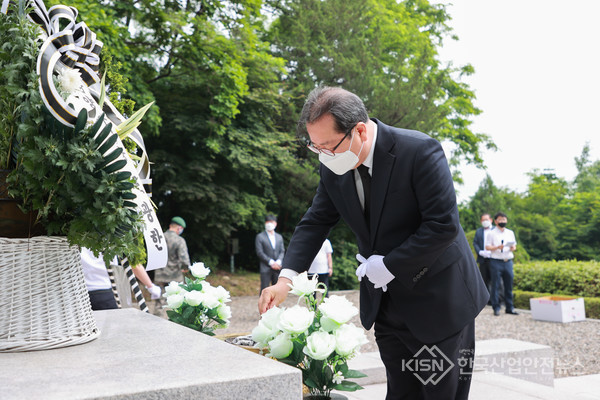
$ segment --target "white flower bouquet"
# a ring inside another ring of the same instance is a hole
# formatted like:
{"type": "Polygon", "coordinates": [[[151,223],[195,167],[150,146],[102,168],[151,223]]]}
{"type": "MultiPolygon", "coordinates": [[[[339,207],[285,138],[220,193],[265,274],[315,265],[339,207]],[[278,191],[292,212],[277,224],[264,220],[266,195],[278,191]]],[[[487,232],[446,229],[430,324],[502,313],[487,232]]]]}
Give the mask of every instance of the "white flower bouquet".
{"type": "Polygon", "coordinates": [[[226,328],[231,317],[231,309],[225,303],[230,301],[230,293],[221,286],[213,287],[205,279],[211,271],[201,263],[195,263],[189,267],[194,279],[185,278],[185,283],[171,282],[165,289],[165,295],[168,309],[167,313],[169,320],[214,337],[214,330],[218,328],[226,328]]]}
{"type": "Polygon", "coordinates": [[[299,296],[299,301],[304,298],[307,307],[296,305],[287,309],[276,307],[272,308],[263,314],[258,324],[252,331],[252,338],[256,343],[255,347],[267,350],[267,355],[302,370],[303,381],[313,395],[329,398],[331,390],[355,391],[363,387],[345,379],[365,377],[363,373],[348,368],[347,361],[357,354],[360,346],[368,342],[363,329],[348,322],[358,313],[358,309],[344,297],[335,295],[316,301],[315,292],[325,293],[324,285],[318,283],[316,274],[311,280],[305,271],[293,279],[290,292],[299,296]]]}

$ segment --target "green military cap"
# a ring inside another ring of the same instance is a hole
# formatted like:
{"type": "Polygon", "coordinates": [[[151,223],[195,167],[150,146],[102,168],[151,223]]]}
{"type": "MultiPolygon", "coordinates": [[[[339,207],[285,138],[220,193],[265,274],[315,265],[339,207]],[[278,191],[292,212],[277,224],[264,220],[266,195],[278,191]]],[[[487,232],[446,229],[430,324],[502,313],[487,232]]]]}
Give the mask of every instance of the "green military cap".
{"type": "Polygon", "coordinates": [[[177,216],[172,218],[171,223],[173,223],[179,225],[184,228],[186,228],[186,224],[182,217],[177,216]]]}

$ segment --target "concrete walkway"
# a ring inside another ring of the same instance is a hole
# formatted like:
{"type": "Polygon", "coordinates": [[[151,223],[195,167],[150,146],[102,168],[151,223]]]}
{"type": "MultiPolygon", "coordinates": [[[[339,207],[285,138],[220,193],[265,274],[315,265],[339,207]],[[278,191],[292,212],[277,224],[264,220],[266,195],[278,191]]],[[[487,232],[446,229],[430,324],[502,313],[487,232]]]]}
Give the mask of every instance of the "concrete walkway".
{"type": "MultiPolygon", "coordinates": [[[[499,359],[511,360],[542,359],[547,358],[547,347],[528,342],[514,341],[510,343],[505,339],[483,341],[478,345],[481,350],[476,353],[475,370],[473,374],[470,395],[470,400],[532,400],[536,399],[553,400],[600,400],[600,374],[579,376],[556,379],[548,375],[547,370],[539,370],[535,373],[543,377],[534,377],[521,371],[517,374],[514,370],[494,372],[477,367],[478,360],[491,355],[499,359]]],[[[364,353],[349,363],[350,368],[360,370],[369,376],[355,381],[365,388],[356,392],[336,392],[346,396],[351,400],[372,400],[385,399],[386,391],[385,369],[377,352],[364,353]]]]}
{"type": "MultiPolygon", "coordinates": [[[[554,388],[494,373],[478,372],[473,375],[469,399],[474,400],[593,400],[600,400],[600,375],[590,375],[556,379],[554,388]]],[[[340,392],[352,400],[384,400],[386,393],[386,383],[365,386],[365,389],[355,392],[340,392]]]]}

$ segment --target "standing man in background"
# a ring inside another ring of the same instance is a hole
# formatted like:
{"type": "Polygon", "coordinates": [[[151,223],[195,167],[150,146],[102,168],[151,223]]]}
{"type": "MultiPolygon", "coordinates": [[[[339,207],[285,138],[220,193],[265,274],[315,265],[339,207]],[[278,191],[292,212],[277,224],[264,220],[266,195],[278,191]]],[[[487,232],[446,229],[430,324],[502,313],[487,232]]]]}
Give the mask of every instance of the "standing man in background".
{"type": "Polygon", "coordinates": [[[328,239],[326,239],[320,249],[312,263],[308,271],[309,278],[318,273],[318,281],[324,284],[327,288],[326,297],[330,296],[329,295],[329,279],[332,275],[332,255],[333,251],[331,243],[328,239]]]}
{"type": "Polygon", "coordinates": [[[420,132],[396,128],[369,117],[362,100],[352,93],[337,87],[319,87],[310,92],[302,110],[298,126],[308,132],[307,147],[320,156],[320,181],[312,204],[296,227],[288,248],[280,277],[276,285],[263,290],[259,303],[259,311],[264,312],[285,300],[293,277],[307,270],[332,228],[342,218],[355,234],[359,251],[357,258],[361,263],[356,272],[360,282],[360,318],[365,330],[375,326],[375,337],[387,376],[387,399],[468,399],[475,342],[475,318],[488,301],[489,296],[460,223],[453,180],[442,147],[438,141],[420,132]],[[412,371],[406,365],[432,363],[431,348],[455,365],[466,359],[466,368],[450,368],[433,383],[431,371],[412,371]]]}
{"type": "Polygon", "coordinates": [[[486,243],[486,249],[491,251],[491,260],[490,264],[491,278],[491,301],[495,316],[499,316],[500,312],[499,288],[501,280],[504,285],[504,294],[505,310],[506,314],[519,315],[514,309],[513,298],[513,277],[514,279],[513,266],[514,252],[516,249],[516,239],[513,231],[506,228],[507,222],[507,215],[499,211],[494,217],[496,228],[488,235],[486,243]]]}
{"type": "MultiPolygon", "coordinates": [[[[189,271],[190,263],[189,255],[185,239],[180,236],[186,227],[186,223],[181,217],[177,216],[172,218],[168,230],[163,234],[167,243],[168,255],[168,261],[166,267],[155,270],[154,282],[164,291],[164,287],[172,281],[182,282],[184,277],[184,273],[189,271]]],[[[162,308],[164,304],[164,298],[159,298],[156,303],[153,311],[154,315],[162,316],[163,312],[162,308]]]]}
{"type": "Polygon", "coordinates": [[[477,255],[477,262],[479,266],[481,274],[487,288],[491,293],[491,286],[490,263],[491,251],[485,249],[486,237],[489,235],[493,228],[490,214],[485,213],[480,216],[481,227],[476,230],[475,236],[473,242],[473,246],[477,255]]]}
{"type": "Polygon", "coordinates": [[[261,291],[268,286],[277,282],[283,261],[285,250],[282,236],[274,231],[277,225],[277,216],[270,214],[265,217],[265,230],[256,235],[255,242],[255,247],[256,253],[259,259],[259,265],[261,280],[261,291]]]}

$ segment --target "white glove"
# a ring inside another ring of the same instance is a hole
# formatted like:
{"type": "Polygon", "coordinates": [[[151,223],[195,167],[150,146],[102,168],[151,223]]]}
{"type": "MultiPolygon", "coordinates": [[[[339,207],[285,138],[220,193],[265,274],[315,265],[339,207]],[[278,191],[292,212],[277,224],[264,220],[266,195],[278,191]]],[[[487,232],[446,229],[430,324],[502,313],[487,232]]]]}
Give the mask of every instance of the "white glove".
{"type": "Polygon", "coordinates": [[[159,299],[161,295],[161,289],[159,286],[153,285],[149,287],[146,287],[149,292],[151,296],[151,299],[154,300],[159,299]]]}
{"type": "Polygon", "coordinates": [[[372,255],[366,260],[359,253],[357,256],[358,261],[363,263],[357,269],[356,273],[360,280],[365,275],[374,284],[374,288],[381,288],[384,292],[387,291],[387,284],[395,278],[386,267],[383,261],[384,256],[380,255],[372,255]]]}
{"type": "Polygon", "coordinates": [[[365,259],[362,255],[358,254],[357,253],[356,258],[360,263],[361,263],[358,268],[357,267],[356,273],[357,277],[360,282],[364,276],[365,276],[367,268],[367,259],[365,259]]]}

